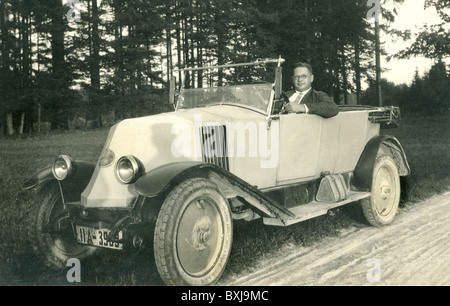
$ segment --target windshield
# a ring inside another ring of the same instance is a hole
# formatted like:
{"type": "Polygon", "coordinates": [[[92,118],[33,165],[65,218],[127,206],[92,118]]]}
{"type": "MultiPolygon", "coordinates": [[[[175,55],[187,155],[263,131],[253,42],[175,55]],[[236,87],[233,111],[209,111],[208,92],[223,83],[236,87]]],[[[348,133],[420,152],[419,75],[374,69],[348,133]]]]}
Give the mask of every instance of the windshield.
{"type": "Polygon", "coordinates": [[[212,105],[229,104],[233,104],[258,110],[266,114],[272,89],[272,84],[267,82],[245,85],[238,85],[209,88],[204,88],[186,89],[182,90],[178,98],[178,109],[184,109],[202,107],[212,105]]]}

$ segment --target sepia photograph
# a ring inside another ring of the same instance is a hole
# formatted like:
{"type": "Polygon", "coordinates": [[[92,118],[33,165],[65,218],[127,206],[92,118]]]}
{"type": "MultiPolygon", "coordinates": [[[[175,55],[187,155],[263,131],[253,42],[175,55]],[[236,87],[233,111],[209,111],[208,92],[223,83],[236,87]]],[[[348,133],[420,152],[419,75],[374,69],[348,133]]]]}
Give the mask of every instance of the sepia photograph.
{"type": "Polygon", "coordinates": [[[168,299],[180,302],[240,302],[276,300],[275,288],[309,286],[450,286],[450,0],[0,0],[0,286],[115,286],[182,287],[168,299]]]}

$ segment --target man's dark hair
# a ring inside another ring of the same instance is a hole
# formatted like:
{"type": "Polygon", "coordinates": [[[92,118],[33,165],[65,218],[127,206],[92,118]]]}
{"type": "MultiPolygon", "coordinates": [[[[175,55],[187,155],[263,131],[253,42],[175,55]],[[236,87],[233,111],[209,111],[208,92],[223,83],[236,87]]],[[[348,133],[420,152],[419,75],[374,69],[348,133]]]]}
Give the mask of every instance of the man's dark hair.
{"type": "Polygon", "coordinates": [[[311,65],[307,63],[303,62],[298,62],[294,64],[294,66],[293,70],[297,69],[295,68],[303,67],[307,68],[311,75],[313,75],[313,69],[311,65]]]}

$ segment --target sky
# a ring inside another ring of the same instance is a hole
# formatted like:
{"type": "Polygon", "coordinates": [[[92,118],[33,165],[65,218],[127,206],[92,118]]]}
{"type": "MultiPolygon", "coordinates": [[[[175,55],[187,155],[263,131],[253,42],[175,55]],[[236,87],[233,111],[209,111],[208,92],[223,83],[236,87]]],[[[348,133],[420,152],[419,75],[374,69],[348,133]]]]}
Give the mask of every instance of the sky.
{"type": "MultiPolygon", "coordinates": [[[[430,8],[424,9],[424,0],[405,0],[403,4],[397,8],[398,14],[392,26],[393,29],[402,30],[411,30],[412,34],[411,41],[404,42],[401,40],[394,42],[390,37],[382,36],[381,41],[385,43],[385,47],[389,54],[393,54],[413,43],[414,33],[417,33],[424,24],[434,24],[442,22],[439,18],[434,8],[430,8]]],[[[416,69],[419,71],[419,75],[422,76],[429,70],[433,63],[432,60],[420,57],[413,57],[403,60],[391,60],[389,63],[384,57],[381,62],[382,68],[386,68],[390,70],[383,73],[381,77],[396,84],[406,84],[410,85],[413,79],[416,69]]]]}

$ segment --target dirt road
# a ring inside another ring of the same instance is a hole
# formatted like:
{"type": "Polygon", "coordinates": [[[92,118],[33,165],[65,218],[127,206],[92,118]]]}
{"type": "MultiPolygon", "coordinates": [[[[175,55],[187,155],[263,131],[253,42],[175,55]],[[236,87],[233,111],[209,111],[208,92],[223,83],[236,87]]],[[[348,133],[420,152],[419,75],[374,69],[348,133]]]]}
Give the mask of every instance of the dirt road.
{"type": "Polygon", "coordinates": [[[437,195],[422,203],[414,204],[400,210],[393,223],[385,228],[364,227],[355,227],[347,228],[340,233],[338,237],[331,237],[323,239],[316,244],[308,247],[288,246],[279,251],[278,255],[271,259],[262,261],[258,264],[261,268],[254,271],[244,271],[239,275],[227,276],[220,281],[219,285],[246,285],[250,286],[263,285],[410,285],[450,285],[450,191],[442,195],[437,195]]]}

